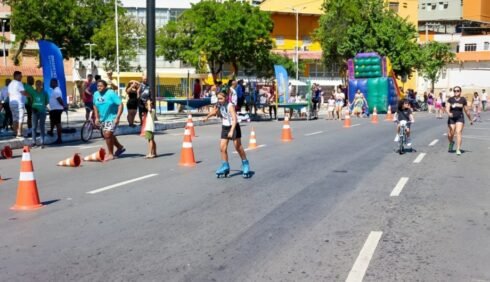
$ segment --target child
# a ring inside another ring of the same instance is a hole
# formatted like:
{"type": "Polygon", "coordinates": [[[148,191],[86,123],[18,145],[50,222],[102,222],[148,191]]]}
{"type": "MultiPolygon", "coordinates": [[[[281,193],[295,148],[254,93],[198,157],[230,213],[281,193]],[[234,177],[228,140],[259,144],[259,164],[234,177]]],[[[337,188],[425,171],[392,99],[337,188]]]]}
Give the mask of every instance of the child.
{"type": "Polygon", "coordinates": [[[156,151],[156,144],[154,138],[154,121],[156,117],[156,115],[155,111],[152,106],[152,101],[149,99],[146,104],[146,108],[148,112],[146,116],[145,129],[145,139],[148,140],[148,148],[149,152],[148,153],[145,157],[147,159],[151,159],[155,158],[157,154],[156,151]]]}
{"type": "Polygon", "coordinates": [[[400,127],[399,122],[403,120],[407,121],[406,137],[407,135],[407,146],[411,147],[410,135],[411,131],[410,130],[411,123],[415,122],[414,121],[414,118],[412,112],[409,101],[405,99],[403,99],[399,102],[397,111],[395,114],[394,119],[397,124],[396,136],[394,142],[398,142],[399,140],[400,127]]]}
{"type": "Polygon", "coordinates": [[[335,119],[334,118],[335,100],[333,96],[334,95],[331,95],[328,100],[328,107],[327,114],[328,112],[327,119],[331,120],[335,119]]]}
{"type": "Polygon", "coordinates": [[[230,168],[228,160],[228,154],[227,150],[229,141],[232,140],[236,150],[242,159],[242,174],[244,178],[250,177],[249,163],[246,156],[245,152],[241,143],[241,131],[236,112],[234,104],[230,102],[226,102],[228,99],[226,92],[222,91],[217,95],[218,99],[218,103],[211,113],[206,116],[203,121],[207,121],[210,116],[219,116],[222,120],[222,126],[220,146],[221,151],[222,165],[216,172],[217,177],[223,176],[227,177],[230,171],[230,168]]]}

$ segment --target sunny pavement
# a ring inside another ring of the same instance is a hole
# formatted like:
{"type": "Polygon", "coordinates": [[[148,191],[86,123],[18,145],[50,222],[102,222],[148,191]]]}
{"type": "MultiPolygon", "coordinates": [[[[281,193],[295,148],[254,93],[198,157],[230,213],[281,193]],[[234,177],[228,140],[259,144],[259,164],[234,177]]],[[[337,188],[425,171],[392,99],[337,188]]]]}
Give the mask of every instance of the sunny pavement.
{"type": "Polygon", "coordinates": [[[490,281],[490,269],[487,262],[490,255],[489,189],[490,115],[483,114],[484,122],[465,129],[464,154],[460,157],[447,153],[446,122],[424,113],[416,115],[413,145],[418,151],[400,156],[394,152],[394,124],[381,119],[377,126],[364,119],[352,119],[353,128],[345,129],[339,121],[292,121],[294,142],[284,144],[280,140],[282,122],[255,122],[243,126],[243,141],[246,147],[252,124],[256,130],[259,149],[247,152],[254,175],[250,180],[241,178],[238,156],[229,148],[232,178],[216,179],[214,172],[220,165],[218,143],[220,129],[217,124],[197,128],[193,143],[197,164],[194,168],[178,167],[184,130],[169,130],[156,136],[159,158],[146,161],[146,144],[143,138],[135,136],[120,136],[127,150],[122,158],[108,163],[85,163],[79,168],[56,167],[56,163],[76,152],[87,155],[103,145],[100,140],[90,143],[73,143],[58,147],[31,150],[41,200],[49,204],[34,212],[16,212],[9,210],[15,200],[21,151],[15,150],[16,159],[0,161],[2,178],[9,178],[0,185],[0,280],[7,281],[295,281],[407,281],[490,281]],[[86,192],[141,177],[147,178],[95,194],[86,192]],[[393,197],[395,187],[402,177],[409,178],[393,197]]]}

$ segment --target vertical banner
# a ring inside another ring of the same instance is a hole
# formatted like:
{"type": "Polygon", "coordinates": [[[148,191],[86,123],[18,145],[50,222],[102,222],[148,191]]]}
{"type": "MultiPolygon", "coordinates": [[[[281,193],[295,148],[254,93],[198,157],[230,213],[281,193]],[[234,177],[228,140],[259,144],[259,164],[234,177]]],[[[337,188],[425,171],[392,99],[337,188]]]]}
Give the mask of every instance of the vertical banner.
{"type": "Polygon", "coordinates": [[[277,91],[279,98],[279,102],[282,103],[287,102],[289,99],[289,95],[288,91],[289,91],[288,87],[289,83],[288,76],[286,69],[281,65],[274,65],[275,74],[277,83],[277,91]]]}
{"type": "Polygon", "coordinates": [[[41,61],[41,65],[43,69],[44,88],[47,93],[51,95],[51,91],[50,82],[52,78],[58,79],[58,85],[62,92],[62,97],[65,103],[68,103],[67,99],[66,80],[65,74],[64,70],[63,59],[60,49],[52,42],[44,40],[38,40],[41,61]]]}

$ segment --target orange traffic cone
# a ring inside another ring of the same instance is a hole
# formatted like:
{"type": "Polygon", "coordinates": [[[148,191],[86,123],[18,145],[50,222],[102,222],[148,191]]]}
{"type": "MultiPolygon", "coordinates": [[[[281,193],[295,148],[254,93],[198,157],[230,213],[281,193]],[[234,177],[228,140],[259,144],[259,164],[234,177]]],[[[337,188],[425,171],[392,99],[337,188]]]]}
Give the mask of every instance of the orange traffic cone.
{"type": "Polygon", "coordinates": [[[385,118],[385,121],[393,121],[393,117],[391,108],[391,104],[390,106],[389,104],[387,114],[385,118]]]}
{"type": "Polygon", "coordinates": [[[8,159],[12,158],[13,154],[12,150],[10,146],[7,145],[2,149],[1,154],[3,158],[8,159]]]}
{"type": "Polygon", "coordinates": [[[179,165],[184,166],[193,166],[196,164],[194,156],[193,148],[192,143],[191,134],[189,129],[185,129],[184,138],[181,153],[181,157],[179,163],[179,165]]]}
{"type": "Polygon", "coordinates": [[[194,125],[192,119],[192,115],[190,114],[189,113],[186,125],[186,129],[187,127],[190,131],[191,137],[196,137],[195,132],[194,125]]]}
{"type": "Polygon", "coordinates": [[[377,124],[378,122],[378,118],[377,111],[376,107],[374,107],[371,121],[373,124],[377,124]]]}
{"type": "Polygon", "coordinates": [[[81,163],[81,159],[79,154],[74,154],[74,156],[70,158],[68,158],[64,160],[59,162],[58,165],[59,166],[75,167],[79,167],[81,163]]]}
{"type": "Polygon", "coordinates": [[[249,144],[248,148],[250,149],[254,149],[257,148],[257,144],[256,135],[253,127],[252,126],[250,137],[249,144]]]}
{"type": "Polygon", "coordinates": [[[33,170],[33,166],[31,158],[30,151],[28,146],[24,146],[23,151],[21,164],[19,181],[16,202],[11,208],[13,210],[32,210],[37,209],[42,207],[42,204],[40,203],[38,191],[36,182],[33,170]]]}
{"type": "Polygon", "coordinates": [[[102,162],[104,160],[105,154],[105,150],[102,148],[100,148],[99,151],[96,152],[90,155],[85,157],[84,160],[85,161],[95,161],[102,162]]]}
{"type": "Polygon", "coordinates": [[[285,117],[284,122],[282,129],[282,133],[281,140],[284,142],[289,142],[293,140],[291,129],[289,122],[289,118],[287,117],[285,117]]]}
{"type": "Polygon", "coordinates": [[[143,119],[141,123],[141,128],[140,135],[141,137],[145,137],[145,133],[146,121],[146,115],[148,114],[144,113],[143,112],[142,119],[143,119]]]}
{"type": "Polygon", "coordinates": [[[344,123],[343,127],[346,128],[350,128],[351,126],[351,119],[349,111],[347,111],[344,119],[344,123]]]}

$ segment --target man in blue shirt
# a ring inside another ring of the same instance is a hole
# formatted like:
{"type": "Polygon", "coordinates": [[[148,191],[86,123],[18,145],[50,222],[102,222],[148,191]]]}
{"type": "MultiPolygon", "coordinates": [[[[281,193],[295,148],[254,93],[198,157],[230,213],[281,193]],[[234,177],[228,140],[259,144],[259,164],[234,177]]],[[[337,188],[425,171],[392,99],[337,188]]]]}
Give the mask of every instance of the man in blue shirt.
{"type": "Polygon", "coordinates": [[[107,82],[103,80],[99,80],[97,83],[97,90],[94,95],[94,112],[96,120],[95,123],[101,127],[107,145],[108,153],[104,161],[109,161],[121,155],[126,150],[118,141],[114,134],[120,119],[120,117],[123,111],[123,106],[120,97],[113,90],[108,88],[107,82]],[[114,145],[117,149],[114,154],[114,145]]]}

